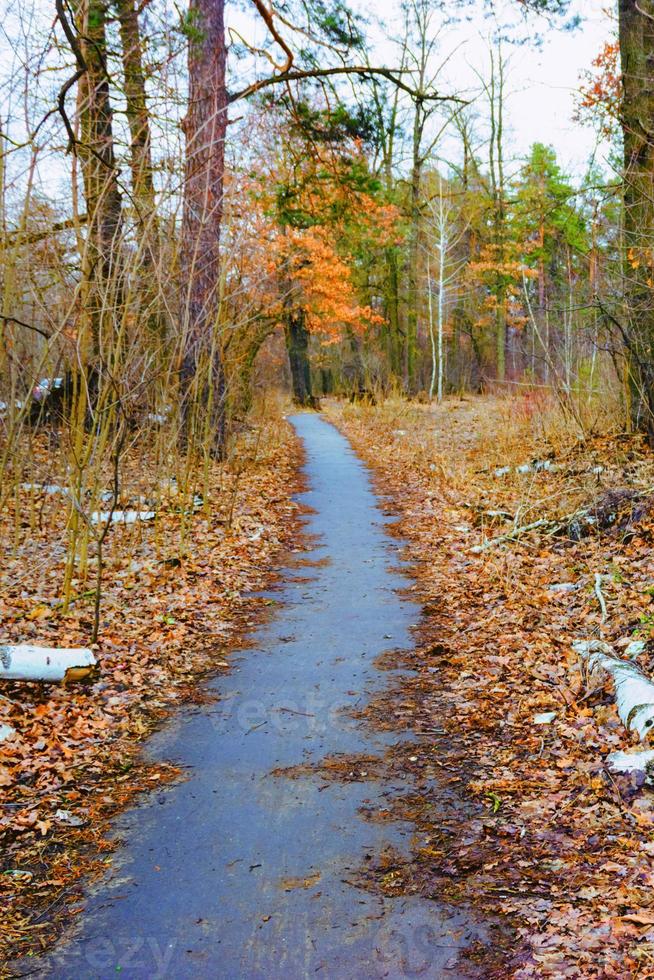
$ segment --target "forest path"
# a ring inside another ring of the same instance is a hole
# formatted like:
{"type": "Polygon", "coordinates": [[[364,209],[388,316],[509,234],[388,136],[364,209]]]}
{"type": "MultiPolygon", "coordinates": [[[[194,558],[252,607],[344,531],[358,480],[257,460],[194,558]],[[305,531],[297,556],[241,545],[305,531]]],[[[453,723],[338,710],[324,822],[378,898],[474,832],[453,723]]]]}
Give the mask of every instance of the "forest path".
{"type": "Polygon", "coordinates": [[[319,762],[332,753],[380,755],[397,736],[372,731],[349,713],[387,683],[372,661],[384,650],[411,646],[410,625],[418,620],[420,608],[397,595],[407,582],[390,564],[396,544],[384,533],[384,520],[366,471],[344,437],[317,414],[300,414],[291,419],[305,446],[308,489],[299,499],[311,508],[306,529],[315,545],[306,556],[315,566],[286,572],[277,613],[254,633],[252,646],[235,656],[233,672],[209,682],[220,701],[184,710],[149,741],[148,752],[156,759],[171,759],[188,771],[189,778],[150,796],[118,821],[117,833],[124,841],[108,876],[93,889],[76,933],[45,962],[43,975],[65,978],[255,978],[297,978],[456,977],[456,949],[468,943],[475,929],[461,914],[422,898],[382,898],[355,886],[358,870],[387,847],[406,852],[412,826],[365,818],[358,810],[383,811],[389,798],[410,786],[372,780],[342,782],[305,770],[291,778],[274,770],[319,762]]]}

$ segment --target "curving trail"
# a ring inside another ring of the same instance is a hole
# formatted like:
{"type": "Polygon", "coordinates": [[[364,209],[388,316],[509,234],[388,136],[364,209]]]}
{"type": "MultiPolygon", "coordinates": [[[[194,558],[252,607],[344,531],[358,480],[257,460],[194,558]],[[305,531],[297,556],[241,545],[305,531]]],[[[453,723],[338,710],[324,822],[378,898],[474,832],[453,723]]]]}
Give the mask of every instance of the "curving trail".
{"type": "Polygon", "coordinates": [[[215,978],[271,980],[323,977],[329,980],[414,976],[433,978],[456,976],[456,949],[468,942],[475,928],[464,917],[425,899],[380,898],[352,885],[359,868],[386,846],[406,850],[410,826],[366,820],[358,809],[382,810],[386,799],[407,787],[370,780],[351,782],[328,781],[315,772],[294,777],[272,773],[275,769],[316,762],[333,753],[379,754],[396,737],[372,732],[347,713],[386,682],[372,662],[384,649],[411,646],[409,626],[419,618],[419,608],[396,594],[406,583],[389,565],[397,561],[365,469],[343,436],[316,414],[301,414],[291,420],[306,447],[308,490],[300,499],[312,508],[306,528],[318,543],[308,557],[319,564],[297,576],[289,569],[276,615],[254,633],[253,645],[235,658],[235,670],[208,685],[221,698],[217,703],[185,710],[149,741],[150,754],[188,767],[189,779],[149,798],[118,821],[117,833],[125,842],[108,877],[93,890],[77,930],[39,970],[41,975],[62,978],[215,978]]]}

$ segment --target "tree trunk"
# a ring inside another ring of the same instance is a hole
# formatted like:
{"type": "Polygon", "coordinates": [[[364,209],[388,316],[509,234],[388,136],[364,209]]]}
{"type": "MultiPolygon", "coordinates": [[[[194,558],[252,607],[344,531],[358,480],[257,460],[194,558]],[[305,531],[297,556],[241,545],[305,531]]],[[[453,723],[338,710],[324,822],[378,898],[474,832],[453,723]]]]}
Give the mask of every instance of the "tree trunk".
{"type": "Polygon", "coordinates": [[[422,172],[424,159],[422,153],[422,140],[425,119],[422,100],[418,98],[415,102],[412,150],[412,166],[410,188],[410,232],[409,241],[407,315],[405,343],[405,385],[407,394],[415,394],[416,380],[418,317],[418,273],[421,226],[421,194],[422,172]]]}
{"type": "Polygon", "coordinates": [[[439,281],[438,304],[438,374],[437,397],[439,403],[442,401],[444,392],[444,316],[446,283],[445,279],[446,235],[444,227],[441,236],[441,243],[439,259],[439,281]]]}
{"type": "Polygon", "coordinates": [[[285,310],[285,337],[291,376],[293,399],[296,404],[302,407],[316,407],[316,402],[312,390],[309,354],[309,332],[306,326],[306,318],[304,310],[300,308],[285,310]]]}
{"type": "Polygon", "coordinates": [[[192,436],[207,441],[212,455],[221,455],[225,435],[225,385],[219,329],[220,294],[220,240],[223,206],[225,141],[227,125],[226,56],[224,22],[224,0],[191,0],[188,21],[188,61],[189,83],[188,110],[183,124],[186,138],[186,151],[182,240],[182,312],[185,322],[181,377],[184,423],[184,443],[187,447],[192,436]]]}
{"type": "Polygon", "coordinates": [[[497,54],[491,48],[491,76],[487,91],[490,114],[489,169],[493,209],[493,247],[498,270],[495,279],[495,325],[496,373],[498,381],[504,382],[506,377],[507,305],[507,286],[504,266],[506,255],[506,194],[504,168],[504,76],[505,64],[499,40],[497,46],[497,54]]]}
{"type": "Polygon", "coordinates": [[[395,246],[391,246],[386,251],[387,270],[385,304],[388,326],[386,350],[391,375],[396,380],[400,380],[402,371],[402,337],[400,323],[400,280],[397,250],[395,246]]]}
{"type": "Polygon", "coordinates": [[[122,204],[118,184],[113,135],[113,117],[109,92],[109,80],[106,63],[106,5],[104,0],[90,0],[76,4],[76,27],[78,42],[77,63],[82,71],[78,93],[81,127],[81,140],[77,150],[81,162],[87,210],[87,237],[83,271],[86,288],[82,304],[91,326],[93,352],[97,354],[104,327],[112,335],[115,328],[122,292],[121,248],[122,204]]]}
{"type": "Polygon", "coordinates": [[[153,220],[155,211],[155,194],[152,168],[150,123],[145,85],[145,79],[142,61],[142,45],[137,10],[134,0],[114,0],[118,19],[122,49],[122,58],[127,118],[130,132],[130,148],[133,192],[140,222],[153,220]]]}
{"type": "Polygon", "coordinates": [[[619,0],[619,35],[623,86],[622,125],[624,145],[624,261],[628,322],[626,334],[632,385],[632,423],[638,428],[647,432],[650,445],[654,444],[654,293],[651,285],[653,264],[651,252],[654,235],[654,99],[651,82],[654,71],[654,2],[650,0],[619,0]]]}
{"type": "Polygon", "coordinates": [[[429,253],[427,253],[426,265],[428,310],[429,333],[431,352],[431,374],[429,392],[429,401],[433,401],[434,392],[439,374],[439,366],[436,341],[434,330],[433,303],[431,274],[429,253]]]}
{"type": "Polygon", "coordinates": [[[360,394],[366,391],[366,376],[362,351],[362,342],[360,337],[351,328],[347,328],[347,337],[351,353],[351,362],[350,373],[351,391],[360,394]]]}
{"type": "Polygon", "coordinates": [[[164,336],[166,324],[162,306],[158,297],[158,279],[160,275],[160,246],[151,152],[151,131],[142,58],[142,43],[137,10],[134,0],[114,0],[120,30],[126,111],[130,134],[130,160],[133,202],[136,214],[136,226],[138,237],[141,266],[139,274],[142,285],[142,302],[147,326],[153,333],[164,336]]]}

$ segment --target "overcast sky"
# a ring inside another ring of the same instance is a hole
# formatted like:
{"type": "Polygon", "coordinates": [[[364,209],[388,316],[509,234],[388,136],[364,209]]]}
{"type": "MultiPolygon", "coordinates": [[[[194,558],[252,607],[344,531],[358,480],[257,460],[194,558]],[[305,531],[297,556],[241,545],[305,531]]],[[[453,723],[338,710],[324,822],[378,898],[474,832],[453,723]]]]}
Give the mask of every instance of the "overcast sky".
{"type": "MultiPolygon", "coordinates": [[[[572,9],[583,17],[580,29],[570,32],[550,28],[544,19],[531,17],[529,23],[535,32],[540,33],[541,46],[517,47],[510,51],[508,117],[511,129],[511,144],[520,153],[524,153],[536,141],[552,144],[564,168],[580,175],[585,171],[589,159],[595,150],[596,138],[592,129],[573,121],[575,99],[581,73],[587,69],[611,35],[612,23],[604,11],[609,4],[607,0],[575,0],[572,9]]],[[[464,59],[472,64],[483,63],[485,45],[479,31],[475,37],[472,32],[463,40],[464,59]]],[[[515,7],[515,0],[499,0],[497,8],[515,7]]],[[[452,72],[465,78],[465,65],[461,62],[452,72]]],[[[600,163],[607,156],[607,146],[599,146],[598,152],[600,163]]]]}
{"type": "MultiPolygon", "coordinates": [[[[575,100],[583,70],[588,70],[606,41],[612,37],[613,22],[606,12],[612,0],[572,0],[567,18],[554,21],[531,14],[524,18],[518,0],[473,0],[460,6],[459,22],[444,28],[443,21],[456,5],[445,0],[442,12],[435,12],[432,22],[433,31],[438,34],[438,53],[434,63],[448,62],[438,81],[438,90],[474,97],[479,91],[478,73],[487,78],[489,61],[488,49],[499,26],[507,38],[522,39],[522,44],[504,43],[504,54],[509,60],[506,109],[507,137],[507,155],[524,156],[535,141],[553,145],[563,169],[578,177],[582,177],[593,154],[599,164],[606,164],[608,149],[606,145],[596,146],[596,136],[592,128],[574,121],[575,100]],[[581,27],[569,32],[561,27],[575,15],[581,16],[581,27]]],[[[371,63],[393,67],[399,63],[399,50],[388,38],[402,33],[401,0],[350,0],[351,5],[369,22],[367,32],[376,47],[370,54],[371,63]]],[[[260,20],[246,3],[241,7],[227,5],[228,21],[237,25],[244,36],[262,43],[266,32],[260,20]]],[[[453,140],[440,142],[438,149],[444,159],[457,153],[453,140]]],[[[270,67],[261,59],[257,67],[264,75],[270,67]]],[[[479,115],[482,120],[488,111],[480,100],[479,115]]]]}
{"type": "MultiPolygon", "coordinates": [[[[599,163],[605,163],[608,150],[605,144],[596,148],[596,136],[592,129],[574,122],[575,95],[579,87],[581,73],[587,69],[611,35],[613,24],[606,12],[611,0],[572,0],[570,15],[579,14],[583,20],[580,28],[568,32],[552,25],[545,18],[531,15],[526,19],[516,15],[518,0],[494,0],[494,17],[488,17],[488,3],[478,0],[466,8],[468,16],[457,25],[439,31],[440,58],[449,59],[438,87],[443,91],[474,93],[480,87],[476,72],[487,76],[489,43],[496,27],[510,22],[518,28],[507,31],[508,36],[530,38],[525,44],[504,45],[504,53],[509,59],[506,112],[508,127],[507,150],[518,156],[525,155],[536,140],[553,145],[564,169],[580,177],[585,173],[590,157],[595,153],[599,163]]],[[[356,0],[356,6],[374,24],[377,11],[384,20],[388,33],[401,28],[400,0],[388,0],[374,7],[365,0],[356,0]]],[[[392,47],[380,41],[379,53],[383,60],[393,60],[392,47]]],[[[442,156],[447,157],[448,145],[441,145],[442,156]]],[[[439,27],[439,17],[434,17],[434,26],[439,27]]],[[[480,102],[479,110],[482,117],[485,109],[480,102]]]]}
{"type": "MultiPolygon", "coordinates": [[[[505,52],[509,57],[507,115],[507,154],[517,158],[525,155],[533,142],[538,141],[553,145],[563,168],[578,178],[582,177],[594,152],[598,163],[605,164],[608,151],[606,145],[596,149],[594,131],[572,120],[581,71],[588,69],[605,42],[611,37],[612,23],[604,8],[612,0],[572,0],[571,13],[581,13],[583,23],[579,29],[569,32],[554,28],[544,18],[530,16],[518,31],[533,38],[540,35],[540,44],[505,45],[505,52]]],[[[519,0],[494,0],[495,19],[487,17],[488,0],[474,0],[465,7],[468,19],[444,30],[440,14],[433,19],[434,29],[439,31],[439,62],[448,61],[438,83],[440,91],[466,94],[472,98],[480,87],[476,72],[487,75],[488,47],[496,25],[510,19],[515,23],[519,0]]],[[[0,0],[3,16],[0,28],[0,57],[4,65],[0,77],[10,70],[13,50],[20,59],[23,43],[18,18],[10,14],[20,2],[24,14],[28,48],[33,41],[38,51],[37,25],[46,33],[52,22],[51,0],[0,0]]],[[[401,30],[400,0],[375,0],[351,0],[368,19],[379,50],[371,53],[371,60],[393,67],[397,62],[398,52],[385,38],[386,34],[401,30]]],[[[249,39],[262,40],[263,24],[247,2],[239,6],[228,3],[228,19],[237,24],[249,39]]],[[[67,194],[68,163],[58,156],[37,177],[44,190],[57,196],[60,184],[67,194]]],[[[459,147],[442,141],[437,148],[443,159],[454,156],[459,147]]],[[[486,107],[479,102],[479,116],[483,119],[486,107]]],[[[167,7],[176,6],[175,0],[161,0],[167,7]]],[[[263,74],[271,67],[264,62],[259,66],[263,74]]],[[[11,164],[21,170],[20,157],[11,164]]],[[[21,110],[19,103],[12,103],[12,110],[21,110]]]]}

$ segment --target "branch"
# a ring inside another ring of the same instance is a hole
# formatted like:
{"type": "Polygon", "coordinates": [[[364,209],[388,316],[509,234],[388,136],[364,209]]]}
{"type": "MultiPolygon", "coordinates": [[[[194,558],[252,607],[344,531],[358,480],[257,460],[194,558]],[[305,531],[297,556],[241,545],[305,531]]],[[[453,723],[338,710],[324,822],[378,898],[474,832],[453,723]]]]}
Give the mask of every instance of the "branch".
{"type": "Polygon", "coordinates": [[[260,15],[274,40],[282,49],[286,55],[286,63],[282,66],[277,65],[273,62],[274,67],[281,73],[285,74],[289,72],[293,64],[294,57],[292,51],[277,30],[274,24],[272,5],[269,10],[261,0],[252,0],[257,11],[260,15]]]}
{"type": "Polygon", "coordinates": [[[6,323],[13,323],[19,326],[36,332],[47,340],[51,340],[51,336],[42,329],[10,315],[0,314],[0,320],[6,323]]]}
{"type": "Polygon", "coordinates": [[[475,554],[479,554],[491,548],[503,543],[517,540],[521,536],[531,531],[542,528],[551,528],[554,523],[550,520],[546,519],[540,519],[527,525],[513,529],[511,532],[488,540],[485,544],[471,548],[471,552],[475,554]]]}
{"type": "Polygon", "coordinates": [[[20,229],[15,229],[7,232],[4,237],[5,242],[19,237],[21,244],[35,244],[56,234],[76,228],[78,224],[83,224],[87,222],[88,218],[87,214],[83,214],[78,217],[63,220],[55,223],[47,229],[42,229],[27,233],[20,229]]]}
{"type": "Polygon", "coordinates": [[[340,75],[357,75],[364,77],[376,75],[383,77],[390,81],[398,88],[406,92],[413,98],[425,101],[456,102],[466,106],[469,101],[453,96],[441,96],[437,94],[432,95],[415,89],[403,82],[393,70],[385,68],[375,68],[367,66],[344,66],[330,68],[287,71],[255,82],[246,88],[229,96],[228,100],[229,104],[248,97],[262,89],[275,84],[340,75]]]}
{"type": "Polygon", "coordinates": [[[57,16],[75,59],[78,67],[73,76],[65,82],[58,93],[57,102],[57,107],[67,133],[69,142],[68,150],[72,150],[77,142],[76,137],[65,107],[66,96],[68,92],[88,70],[87,64],[77,37],[68,20],[63,0],[55,0],[57,16]]]}
{"type": "Polygon", "coordinates": [[[83,53],[76,34],[69,23],[64,6],[63,0],[55,0],[55,6],[57,13],[57,17],[59,20],[65,35],[68,41],[78,67],[82,72],[86,72],[88,69],[83,53]]]}
{"type": "Polygon", "coordinates": [[[644,17],[651,21],[654,21],[654,16],[641,8],[638,2],[635,3],[635,8],[639,14],[644,17]]]}

